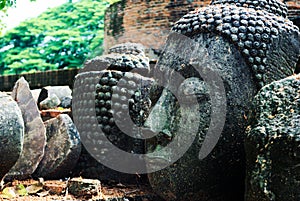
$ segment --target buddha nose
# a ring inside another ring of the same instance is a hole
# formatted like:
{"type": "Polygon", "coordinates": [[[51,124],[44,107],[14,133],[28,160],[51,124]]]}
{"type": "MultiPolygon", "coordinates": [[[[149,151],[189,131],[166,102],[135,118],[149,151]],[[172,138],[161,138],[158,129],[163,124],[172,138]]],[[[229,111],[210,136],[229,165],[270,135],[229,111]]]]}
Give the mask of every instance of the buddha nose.
{"type": "Polygon", "coordinates": [[[156,103],[152,109],[150,114],[145,123],[145,127],[149,128],[151,131],[157,134],[163,134],[172,137],[171,128],[173,120],[174,122],[174,117],[177,110],[176,102],[176,98],[175,97],[169,90],[165,89],[164,89],[159,99],[156,103]]]}

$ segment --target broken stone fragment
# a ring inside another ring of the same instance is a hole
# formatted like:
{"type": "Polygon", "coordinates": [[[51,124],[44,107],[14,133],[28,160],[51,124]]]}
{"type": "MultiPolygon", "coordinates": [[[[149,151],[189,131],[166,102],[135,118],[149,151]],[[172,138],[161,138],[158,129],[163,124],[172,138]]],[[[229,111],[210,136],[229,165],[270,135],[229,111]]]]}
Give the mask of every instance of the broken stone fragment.
{"type": "Polygon", "coordinates": [[[68,191],[76,197],[83,197],[83,195],[86,199],[89,195],[91,197],[94,196],[99,196],[101,193],[101,182],[98,180],[91,179],[73,178],[68,183],[68,191]]]}
{"type": "Polygon", "coordinates": [[[53,109],[59,106],[61,102],[59,98],[54,94],[51,94],[51,95],[41,102],[40,103],[39,105],[41,109],[53,109]]]}
{"type": "Polygon", "coordinates": [[[16,102],[12,99],[13,98],[5,93],[0,92],[0,153],[1,157],[0,168],[0,179],[2,179],[7,172],[8,172],[18,159],[22,150],[23,144],[24,130],[24,124],[21,112],[16,102]]]}
{"type": "Polygon", "coordinates": [[[22,113],[23,118],[25,127],[24,144],[22,153],[17,162],[9,172],[7,177],[8,179],[13,178],[23,179],[28,177],[34,172],[42,158],[44,154],[44,150],[46,143],[46,131],[38,109],[35,101],[30,90],[28,82],[22,77],[17,81],[15,85],[11,97],[18,102],[17,103],[22,113]]]}
{"type": "Polygon", "coordinates": [[[262,88],[255,98],[254,105],[254,111],[253,120],[245,141],[245,147],[247,158],[246,185],[246,201],[257,201],[282,200],[289,201],[300,200],[300,184],[299,182],[300,170],[299,166],[300,162],[300,73],[298,75],[274,82],[262,88]]]}
{"type": "Polygon", "coordinates": [[[38,104],[42,101],[49,97],[53,94],[54,94],[61,100],[65,97],[71,96],[72,95],[72,91],[69,86],[48,86],[43,88],[42,87],[40,94],[38,98],[38,104]]]}
{"type": "Polygon", "coordinates": [[[41,91],[41,89],[35,89],[31,90],[32,95],[34,99],[36,102],[37,103],[39,95],[40,95],[41,91]]]}
{"type": "Polygon", "coordinates": [[[61,101],[60,106],[63,108],[71,108],[72,101],[72,97],[70,96],[65,96],[67,97],[63,97],[61,101]]]}
{"type": "Polygon", "coordinates": [[[81,146],[79,134],[77,130],[70,117],[66,114],[61,114],[55,118],[49,120],[44,122],[46,127],[47,133],[47,144],[45,150],[45,154],[37,169],[34,174],[35,177],[41,177],[49,179],[58,179],[67,177],[70,172],[76,164],[78,159],[81,152],[81,146]]]}

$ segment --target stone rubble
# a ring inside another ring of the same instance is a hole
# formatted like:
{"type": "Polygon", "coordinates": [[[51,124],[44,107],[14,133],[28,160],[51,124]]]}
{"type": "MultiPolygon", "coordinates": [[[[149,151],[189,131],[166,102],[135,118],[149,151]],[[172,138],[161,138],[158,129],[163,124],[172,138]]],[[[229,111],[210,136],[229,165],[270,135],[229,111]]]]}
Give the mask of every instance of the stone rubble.
{"type": "Polygon", "coordinates": [[[17,162],[7,175],[6,179],[20,179],[29,177],[35,170],[42,159],[44,155],[44,151],[46,144],[46,130],[40,115],[38,108],[30,90],[28,82],[22,77],[16,83],[14,87],[11,95],[18,105],[21,111],[24,122],[25,128],[23,150],[17,162]]]}
{"type": "Polygon", "coordinates": [[[262,88],[256,96],[253,104],[254,112],[250,126],[246,137],[245,148],[247,156],[246,194],[246,201],[255,201],[280,200],[291,201],[300,200],[300,185],[299,181],[300,171],[299,165],[300,163],[300,74],[299,74],[272,83],[262,88]]]}
{"type": "Polygon", "coordinates": [[[34,177],[42,177],[48,179],[58,179],[67,177],[72,170],[76,164],[78,159],[81,152],[81,148],[80,137],[78,132],[70,117],[66,114],[61,114],[56,117],[44,122],[47,132],[47,143],[45,149],[45,153],[43,158],[34,173],[34,177]]]}
{"type": "Polygon", "coordinates": [[[22,113],[16,102],[14,101],[12,97],[3,92],[0,92],[0,153],[1,157],[0,168],[0,181],[4,177],[15,164],[20,156],[23,149],[24,133],[25,129],[23,120],[22,113]]]}

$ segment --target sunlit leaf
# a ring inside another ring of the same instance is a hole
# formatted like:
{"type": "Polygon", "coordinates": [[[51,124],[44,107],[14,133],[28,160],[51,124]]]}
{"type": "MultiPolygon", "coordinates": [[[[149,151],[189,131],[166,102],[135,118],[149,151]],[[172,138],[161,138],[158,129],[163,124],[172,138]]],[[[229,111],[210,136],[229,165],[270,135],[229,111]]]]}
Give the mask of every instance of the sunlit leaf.
{"type": "Polygon", "coordinates": [[[14,187],[8,187],[4,188],[1,194],[1,197],[7,199],[11,199],[16,197],[18,195],[16,195],[14,187]]]}
{"type": "Polygon", "coordinates": [[[28,195],[28,193],[26,189],[23,184],[20,184],[15,187],[15,192],[16,190],[17,195],[22,196],[28,195]]]}

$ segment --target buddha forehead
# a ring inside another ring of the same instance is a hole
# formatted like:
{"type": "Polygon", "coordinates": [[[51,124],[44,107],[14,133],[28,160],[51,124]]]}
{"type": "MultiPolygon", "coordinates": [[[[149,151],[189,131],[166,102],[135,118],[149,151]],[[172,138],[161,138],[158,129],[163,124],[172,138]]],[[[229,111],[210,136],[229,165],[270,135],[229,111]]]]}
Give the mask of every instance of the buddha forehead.
{"type": "Polygon", "coordinates": [[[249,77],[252,75],[241,53],[234,44],[229,43],[225,38],[216,36],[214,33],[201,33],[191,38],[175,32],[170,34],[167,41],[165,50],[162,54],[155,68],[163,75],[165,80],[169,80],[171,76],[170,75],[174,71],[180,74],[184,78],[197,77],[202,79],[203,74],[208,70],[215,71],[224,79],[229,79],[229,76],[235,75],[242,71],[249,77]]]}
{"type": "Polygon", "coordinates": [[[278,16],[286,17],[287,16],[287,12],[288,10],[286,5],[283,1],[277,0],[212,0],[211,4],[214,5],[235,5],[240,7],[253,8],[257,10],[263,10],[274,14],[278,16]]]}

